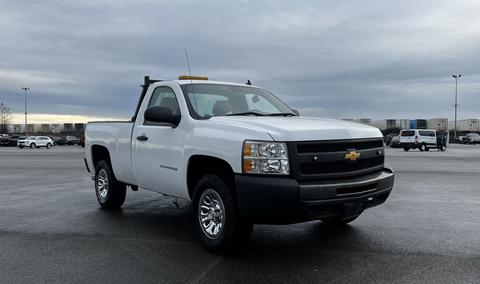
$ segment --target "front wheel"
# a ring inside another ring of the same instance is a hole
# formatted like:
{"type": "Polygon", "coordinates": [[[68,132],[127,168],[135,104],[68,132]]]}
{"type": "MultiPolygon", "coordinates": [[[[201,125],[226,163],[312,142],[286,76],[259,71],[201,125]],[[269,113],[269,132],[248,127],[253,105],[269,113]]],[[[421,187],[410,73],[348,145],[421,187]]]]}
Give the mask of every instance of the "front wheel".
{"type": "Polygon", "coordinates": [[[421,151],[425,151],[426,149],[426,145],[425,144],[421,144],[419,147],[420,152],[421,151]]]}
{"type": "Polygon", "coordinates": [[[51,143],[47,143],[46,148],[49,149],[52,147],[51,143]]]}
{"type": "Polygon", "coordinates": [[[30,146],[31,150],[32,149],[36,148],[36,144],[35,143],[31,143],[30,146]]]}
{"type": "Polygon", "coordinates": [[[98,202],[102,208],[109,209],[116,209],[120,208],[123,204],[125,200],[126,192],[126,185],[118,181],[115,177],[110,165],[106,160],[102,160],[97,163],[96,167],[95,184],[95,189],[98,202]]]}
{"type": "Polygon", "coordinates": [[[252,231],[253,225],[240,220],[233,191],[233,189],[225,179],[213,174],[207,174],[198,181],[194,191],[193,202],[193,211],[194,223],[203,244],[206,248],[216,253],[228,253],[250,237],[252,231]]]}

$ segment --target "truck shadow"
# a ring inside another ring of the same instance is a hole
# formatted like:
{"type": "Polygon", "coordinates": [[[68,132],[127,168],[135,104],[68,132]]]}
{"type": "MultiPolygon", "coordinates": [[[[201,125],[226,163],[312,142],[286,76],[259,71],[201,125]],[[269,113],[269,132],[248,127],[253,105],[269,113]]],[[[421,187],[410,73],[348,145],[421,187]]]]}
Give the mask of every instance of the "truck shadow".
{"type": "MultiPolygon", "coordinates": [[[[287,225],[255,225],[251,239],[240,249],[235,252],[230,256],[245,258],[263,256],[268,257],[274,255],[278,257],[282,254],[286,256],[299,255],[309,252],[318,251],[358,250],[367,251],[374,248],[374,242],[355,224],[336,227],[327,225],[319,221],[311,221],[306,223],[287,225]]],[[[140,238],[156,239],[160,241],[187,241],[200,248],[201,244],[193,227],[191,208],[189,204],[181,204],[179,208],[170,203],[160,200],[148,200],[148,201],[131,204],[118,211],[108,211],[100,209],[95,213],[97,225],[106,229],[110,228],[119,233],[128,235],[133,234],[140,238]]]]}

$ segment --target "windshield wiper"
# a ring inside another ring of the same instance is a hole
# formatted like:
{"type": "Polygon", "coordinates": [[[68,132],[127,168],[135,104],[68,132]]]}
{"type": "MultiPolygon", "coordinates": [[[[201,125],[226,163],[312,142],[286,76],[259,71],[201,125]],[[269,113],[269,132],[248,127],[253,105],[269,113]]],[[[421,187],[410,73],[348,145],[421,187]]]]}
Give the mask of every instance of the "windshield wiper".
{"type": "Polygon", "coordinates": [[[296,116],[296,114],[292,113],[270,113],[272,114],[268,114],[268,116],[296,116]]]}
{"type": "Polygon", "coordinates": [[[249,115],[262,116],[266,116],[265,114],[257,112],[240,112],[242,113],[237,113],[227,114],[227,116],[236,116],[249,115]]]}

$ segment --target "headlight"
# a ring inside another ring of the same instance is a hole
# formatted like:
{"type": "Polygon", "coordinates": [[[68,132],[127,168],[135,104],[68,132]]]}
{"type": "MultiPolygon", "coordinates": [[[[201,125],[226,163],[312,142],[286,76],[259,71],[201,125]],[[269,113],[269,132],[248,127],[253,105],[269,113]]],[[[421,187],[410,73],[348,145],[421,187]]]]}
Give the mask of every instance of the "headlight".
{"type": "Polygon", "coordinates": [[[243,149],[243,173],[252,174],[268,174],[289,175],[289,165],[287,147],[286,143],[268,142],[249,141],[245,141],[243,149]]]}

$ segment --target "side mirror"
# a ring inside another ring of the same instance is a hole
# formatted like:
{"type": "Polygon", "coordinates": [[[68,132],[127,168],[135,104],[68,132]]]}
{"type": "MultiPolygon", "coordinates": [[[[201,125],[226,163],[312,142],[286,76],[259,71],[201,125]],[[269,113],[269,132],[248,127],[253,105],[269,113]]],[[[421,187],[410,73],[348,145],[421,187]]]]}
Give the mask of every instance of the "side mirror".
{"type": "Polygon", "coordinates": [[[293,112],[298,116],[300,116],[300,112],[296,109],[292,109],[293,112]]]}
{"type": "Polygon", "coordinates": [[[144,114],[144,117],[147,122],[159,123],[172,125],[173,127],[177,127],[180,122],[181,118],[181,115],[177,115],[172,113],[171,109],[165,107],[157,106],[152,106],[147,109],[144,114]]]}

